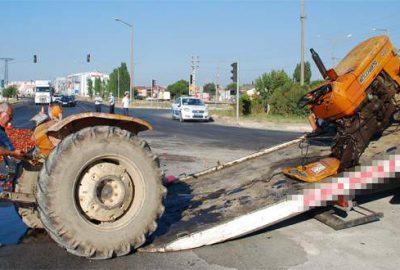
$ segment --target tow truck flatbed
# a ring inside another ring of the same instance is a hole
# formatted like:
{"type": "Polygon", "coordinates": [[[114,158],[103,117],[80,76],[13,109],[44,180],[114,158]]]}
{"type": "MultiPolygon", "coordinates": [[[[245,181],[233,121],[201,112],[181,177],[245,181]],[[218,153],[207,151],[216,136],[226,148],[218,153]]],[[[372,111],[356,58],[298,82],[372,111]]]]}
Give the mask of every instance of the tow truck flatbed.
{"type": "Polygon", "coordinates": [[[159,228],[153,235],[149,244],[141,248],[140,251],[151,252],[162,252],[189,249],[213,244],[242,236],[277,223],[304,212],[314,207],[323,206],[328,203],[336,201],[339,195],[353,196],[356,192],[371,189],[373,184],[384,184],[386,179],[395,177],[400,170],[400,157],[395,155],[395,150],[400,144],[395,138],[400,138],[400,131],[395,127],[391,127],[378,142],[372,142],[361,158],[361,164],[370,165],[361,167],[352,172],[348,172],[325,179],[319,183],[312,184],[291,179],[284,176],[281,172],[282,167],[308,163],[330,155],[330,137],[310,139],[308,147],[303,137],[281,145],[255,153],[244,158],[197,173],[181,179],[178,183],[170,186],[165,203],[166,211],[159,223],[159,228]]]}

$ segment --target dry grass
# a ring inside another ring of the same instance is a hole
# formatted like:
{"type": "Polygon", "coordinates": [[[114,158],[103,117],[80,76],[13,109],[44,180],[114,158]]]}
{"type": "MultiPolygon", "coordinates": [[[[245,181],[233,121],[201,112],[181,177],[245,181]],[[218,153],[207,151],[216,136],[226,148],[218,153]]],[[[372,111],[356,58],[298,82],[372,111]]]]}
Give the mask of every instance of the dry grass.
{"type": "MultiPolygon", "coordinates": [[[[245,120],[261,122],[287,123],[308,123],[307,118],[307,117],[296,116],[290,115],[278,115],[262,113],[257,113],[259,114],[254,114],[243,116],[242,114],[240,117],[241,120],[245,120]]],[[[211,115],[215,115],[219,117],[232,117],[233,120],[236,116],[236,112],[232,109],[227,109],[225,110],[212,110],[210,111],[211,115]]]]}

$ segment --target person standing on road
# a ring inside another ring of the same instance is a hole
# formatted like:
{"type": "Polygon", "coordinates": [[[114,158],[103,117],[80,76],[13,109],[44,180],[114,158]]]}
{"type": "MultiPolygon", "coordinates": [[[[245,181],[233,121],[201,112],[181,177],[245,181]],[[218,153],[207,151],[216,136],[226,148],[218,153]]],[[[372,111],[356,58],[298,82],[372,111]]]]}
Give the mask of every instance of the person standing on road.
{"type": "Polygon", "coordinates": [[[22,150],[18,150],[16,149],[11,141],[5,131],[5,129],[7,126],[11,121],[13,117],[13,111],[12,107],[9,103],[3,102],[4,103],[0,103],[0,155],[11,156],[18,159],[22,159],[25,154],[22,150]]]}
{"type": "MultiPolygon", "coordinates": [[[[0,155],[4,156],[4,162],[6,166],[11,167],[15,166],[15,172],[17,171],[16,166],[19,166],[17,161],[9,157],[13,157],[17,159],[21,159],[25,157],[25,152],[21,150],[15,148],[12,142],[6,133],[5,129],[10,123],[13,117],[13,109],[9,103],[3,102],[5,103],[0,103],[0,155]]],[[[13,191],[13,186],[14,186],[13,182],[6,179],[0,179],[0,192],[4,191],[13,191]]]]}
{"type": "Polygon", "coordinates": [[[96,112],[101,112],[101,108],[102,102],[103,101],[101,97],[97,91],[95,98],[95,102],[96,112]]]}
{"type": "Polygon", "coordinates": [[[129,93],[127,92],[125,92],[124,98],[122,100],[123,114],[125,115],[129,115],[129,103],[130,105],[129,93]]]}
{"type": "Polygon", "coordinates": [[[115,107],[115,99],[112,93],[110,93],[109,96],[109,112],[110,114],[114,114],[115,112],[114,113],[115,107]]]}
{"type": "Polygon", "coordinates": [[[57,121],[62,120],[62,116],[63,110],[61,106],[59,104],[55,103],[50,103],[48,110],[48,114],[50,119],[52,120],[56,120],[57,121]]]}

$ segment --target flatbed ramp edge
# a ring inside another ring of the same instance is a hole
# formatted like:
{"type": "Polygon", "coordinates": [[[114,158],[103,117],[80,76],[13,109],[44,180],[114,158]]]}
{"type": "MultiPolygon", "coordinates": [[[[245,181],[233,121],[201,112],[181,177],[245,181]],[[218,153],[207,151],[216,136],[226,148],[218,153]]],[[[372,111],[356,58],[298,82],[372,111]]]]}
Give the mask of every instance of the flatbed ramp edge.
{"type": "MultiPolygon", "coordinates": [[[[304,212],[311,208],[325,205],[329,202],[337,200],[340,195],[351,196],[361,190],[370,189],[372,185],[384,183],[388,179],[397,176],[400,171],[400,155],[383,155],[386,149],[395,144],[386,145],[400,135],[400,132],[395,132],[385,139],[382,145],[372,145],[371,149],[366,151],[365,157],[376,159],[367,166],[357,167],[354,171],[344,173],[315,184],[310,184],[286,178],[278,172],[282,166],[291,166],[301,163],[305,155],[299,151],[298,144],[302,142],[302,138],[262,151],[227,164],[215,167],[186,178],[180,183],[171,187],[166,200],[166,212],[160,222],[159,228],[154,234],[150,244],[138,250],[146,252],[160,252],[184,250],[217,243],[245,235],[272,225],[304,212]],[[276,156],[276,151],[285,151],[276,156]]],[[[329,148],[326,143],[319,143],[317,139],[307,147],[308,161],[326,156],[329,152],[329,148]]],[[[364,160],[363,164],[369,163],[364,160]]]]}

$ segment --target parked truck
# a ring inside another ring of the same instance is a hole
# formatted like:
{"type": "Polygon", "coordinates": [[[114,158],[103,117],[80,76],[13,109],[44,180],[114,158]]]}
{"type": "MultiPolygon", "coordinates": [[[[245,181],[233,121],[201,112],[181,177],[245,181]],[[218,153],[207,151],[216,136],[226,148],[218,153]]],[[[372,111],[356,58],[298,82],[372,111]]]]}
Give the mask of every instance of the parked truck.
{"type": "Polygon", "coordinates": [[[158,95],[158,98],[156,99],[163,101],[169,101],[171,98],[170,92],[168,91],[162,91],[164,92],[160,92],[158,95]]]}
{"type": "Polygon", "coordinates": [[[36,82],[35,80],[34,93],[34,101],[36,105],[43,105],[51,103],[53,94],[54,94],[54,90],[52,86],[50,81],[46,80],[37,80],[36,82]]]}
{"type": "MultiPolygon", "coordinates": [[[[145,121],[127,116],[99,113],[85,113],[68,117],[58,122],[48,122],[37,127],[33,135],[36,146],[29,161],[25,163],[15,180],[15,189],[1,192],[0,199],[15,202],[29,227],[43,226],[54,240],[69,252],[76,255],[96,259],[103,259],[124,255],[148,242],[141,251],[176,251],[212,244],[245,235],[313,208],[337,202],[341,197],[351,200],[358,193],[386,183],[399,176],[400,169],[399,140],[400,132],[396,126],[396,115],[399,111],[398,97],[400,90],[400,58],[386,35],[369,39],[355,48],[333,69],[325,70],[319,57],[315,57],[325,81],[302,98],[300,104],[308,106],[319,117],[337,126],[338,134],[334,139],[322,137],[300,138],[209,169],[180,179],[169,187],[168,196],[164,199],[166,191],[162,184],[163,178],[158,159],[151,151],[147,143],[136,136],[140,131],[151,129],[151,125],[145,121]],[[363,166],[355,168],[360,162],[363,166]]],[[[373,213],[352,223],[356,224],[377,219],[381,216],[373,213]]]]}

